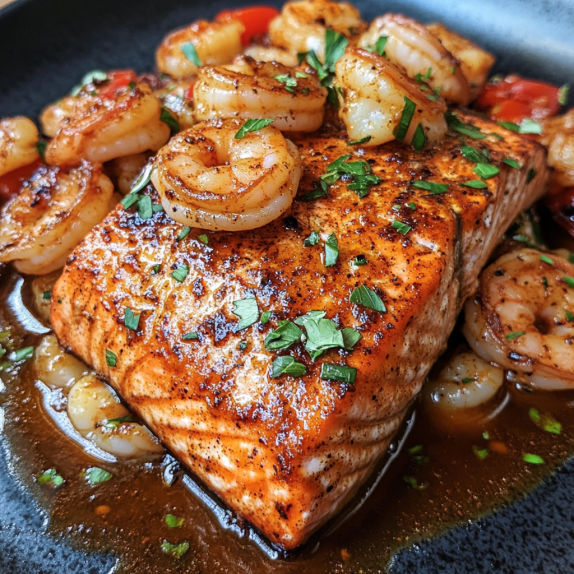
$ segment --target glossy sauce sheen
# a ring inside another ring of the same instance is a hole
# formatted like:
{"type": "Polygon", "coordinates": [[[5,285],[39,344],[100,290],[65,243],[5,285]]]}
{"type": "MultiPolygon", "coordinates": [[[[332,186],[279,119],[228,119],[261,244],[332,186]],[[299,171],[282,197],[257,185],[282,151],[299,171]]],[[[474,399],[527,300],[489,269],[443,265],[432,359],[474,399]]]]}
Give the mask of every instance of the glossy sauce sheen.
{"type": "Polygon", "coordinates": [[[455,184],[475,177],[474,164],[461,155],[459,137],[446,138],[439,147],[419,154],[399,144],[354,151],[336,133],[297,141],[305,169],[299,192],[304,194],[335,159],[350,152],[370,163],[383,182],[361,200],[341,182],[332,186],[329,197],[313,202],[295,201],[291,217],[252,232],[210,234],[208,247],[197,239],[197,229],[178,242],[182,227],[160,212],[146,222],[120,206],[77,247],[52,293],[52,324],[60,342],[101,373],[179,459],[187,465],[233,509],[262,531],[268,539],[287,549],[294,549],[340,510],[366,478],[396,432],[430,368],[446,344],[462,302],[474,289],[476,278],[501,235],[518,213],[541,195],[547,178],[542,147],[484,120],[469,117],[484,133],[503,132],[504,142],[491,137],[472,144],[487,148],[494,162],[501,165],[500,175],[487,181],[488,189],[476,190],[455,184]],[[278,319],[293,319],[318,308],[342,327],[358,327],[363,337],[352,352],[331,350],[313,363],[297,344],[289,352],[307,366],[307,377],[271,379],[268,368],[277,355],[264,351],[263,338],[276,327],[278,319]],[[273,312],[273,321],[236,333],[232,302],[256,295],[260,310],[273,312]],[[305,249],[302,242],[314,230],[337,235],[340,251],[338,264],[326,270],[322,244],[305,249]],[[378,290],[389,312],[380,313],[349,303],[350,292],[362,283],[378,290]],[[319,373],[322,362],[352,366],[358,369],[355,385],[321,380],[319,373]],[[451,184],[449,192],[437,196],[411,186],[413,179],[451,184]],[[126,306],[140,316],[137,332],[125,328],[123,321],[126,306]],[[191,270],[183,283],[177,283],[170,273],[184,263],[191,270]],[[391,226],[396,218],[413,228],[404,236],[391,226]],[[499,162],[510,155],[523,167],[519,172],[499,162]],[[110,369],[105,358],[108,349],[118,356],[117,366],[110,369]],[[362,253],[370,264],[356,268],[351,261],[362,253]],[[181,339],[189,330],[200,333],[196,342],[181,339]],[[531,168],[538,174],[527,184],[526,177],[531,168]],[[417,210],[404,206],[412,200],[417,210]]]}

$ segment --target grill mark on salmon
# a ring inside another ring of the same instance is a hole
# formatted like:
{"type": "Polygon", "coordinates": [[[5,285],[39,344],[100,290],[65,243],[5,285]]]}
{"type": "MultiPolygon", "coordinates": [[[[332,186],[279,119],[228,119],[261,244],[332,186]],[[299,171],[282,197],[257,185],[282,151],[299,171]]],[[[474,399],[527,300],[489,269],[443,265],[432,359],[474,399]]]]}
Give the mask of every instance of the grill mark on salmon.
{"type": "Polygon", "coordinates": [[[177,242],[182,227],[160,212],[147,222],[120,206],[89,234],[72,255],[52,293],[52,323],[60,342],[101,373],[169,448],[227,504],[275,543],[289,550],[298,546],[346,504],[385,452],[429,370],[444,348],[463,302],[475,289],[478,275],[500,237],[518,213],[542,194],[547,178],[544,150],[537,144],[473,116],[472,121],[485,133],[501,133],[505,141],[491,139],[469,142],[488,149],[500,172],[483,190],[462,187],[454,183],[476,178],[472,163],[461,156],[459,139],[448,136],[439,147],[417,153],[397,143],[360,151],[347,147],[342,135],[318,135],[297,141],[304,167],[298,198],[313,189],[313,183],[333,160],[352,151],[368,162],[383,181],[361,200],[340,181],[330,187],[330,195],[313,202],[295,201],[290,218],[247,233],[210,233],[208,247],[197,239],[199,229],[177,242]],[[298,344],[288,352],[308,368],[306,377],[271,379],[270,364],[281,353],[267,353],[262,341],[281,319],[292,319],[318,308],[342,327],[355,327],[363,335],[353,352],[330,350],[314,363],[298,344]],[[235,333],[232,301],[255,295],[261,311],[273,311],[272,322],[235,333]],[[312,230],[338,234],[340,254],[336,267],[324,268],[322,243],[305,249],[302,243],[312,230]],[[348,303],[351,290],[362,283],[379,291],[388,311],[382,314],[348,303]],[[359,369],[355,385],[323,381],[319,375],[322,362],[345,364],[359,369]],[[433,195],[409,184],[418,178],[451,184],[447,194],[433,195]],[[124,328],[123,318],[126,306],[141,315],[137,333],[124,328]],[[187,264],[190,272],[182,284],[169,277],[174,265],[187,264]],[[413,228],[405,236],[391,226],[395,217],[413,228]],[[513,157],[522,165],[520,172],[500,163],[503,157],[513,157]],[[106,366],[106,348],[118,355],[117,368],[106,366]],[[358,255],[365,255],[369,265],[354,268],[350,262],[358,255]],[[183,333],[198,331],[198,340],[182,341],[183,333]],[[414,200],[417,210],[391,208],[414,200]],[[525,177],[531,168],[538,174],[528,184],[525,177]],[[162,265],[159,274],[151,273],[156,264],[162,265]]]}

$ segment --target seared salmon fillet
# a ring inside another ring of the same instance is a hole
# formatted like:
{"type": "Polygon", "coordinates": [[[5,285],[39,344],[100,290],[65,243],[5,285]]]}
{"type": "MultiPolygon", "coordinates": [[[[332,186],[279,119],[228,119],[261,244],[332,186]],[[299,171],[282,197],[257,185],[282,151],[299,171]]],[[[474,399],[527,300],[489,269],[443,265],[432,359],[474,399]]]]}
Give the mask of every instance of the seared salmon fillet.
{"type": "MultiPolygon", "coordinates": [[[[60,342],[105,377],[175,455],[235,511],[285,550],[297,547],[346,504],[386,450],[431,367],[444,349],[464,300],[474,291],[479,273],[504,231],[518,214],[542,194],[547,180],[545,153],[538,144],[481,119],[458,114],[489,136],[476,140],[452,133],[437,147],[418,152],[396,142],[373,148],[348,147],[342,134],[316,135],[295,141],[302,155],[303,175],[290,217],[253,231],[238,233],[188,231],[160,211],[144,221],[134,209],[117,208],[75,249],[52,293],[52,324],[60,342]],[[277,351],[267,349],[263,341],[285,320],[293,321],[313,310],[323,311],[338,329],[355,328],[362,337],[354,345],[329,349],[313,362],[302,341],[277,351]],[[300,198],[313,190],[331,162],[346,154],[367,162],[382,181],[361,198],[340,179],[330,187],[328,195],[307,202],[300,198]],[[478,165],[461,154],[462,144],[481,149],[500,170],[481,190],[459,184],[480,179],[472,170],[478,165]],[[306,367],[306,374],[272,377],[272,361],[287,354],[306,367]],[[234,302],[256,297],[256,322],[238,331],[234,302]],[[383,300],[385,313],[349,301],[351,292],[365,285],[383,300]],[[355,383],[321,378],[323,363],[356,368],[355,383]],[[327,267],[325,241],[331,233],[336,235],[339,253],[336,264],[327,267]],[[448,184],[448,188],[422,189],[412,183],[421,181],[448,184]],[[316,245],[304,246],[304,241],[315,230],[321,237],[316,245]],[[116,367],[107,366],[106,352],[117,355],[116,367]],[[503,158],[516,160],[520,170],[501,162],[503,158]],[[267,323],[257,320],[264,311],[272,312],[267,323]],[[364,256],[368,264],[354,265],[356,256],[364,256]]],[[[155,191],[149,185],[146,192],[157,202],[155,191]]]]}

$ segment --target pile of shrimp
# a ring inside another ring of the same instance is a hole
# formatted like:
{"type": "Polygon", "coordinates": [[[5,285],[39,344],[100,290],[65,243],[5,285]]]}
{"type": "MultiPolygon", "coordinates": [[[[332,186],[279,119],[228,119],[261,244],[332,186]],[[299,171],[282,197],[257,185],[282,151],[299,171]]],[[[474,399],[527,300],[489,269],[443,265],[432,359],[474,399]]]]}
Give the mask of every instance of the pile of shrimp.
{"type": "MultiPolygon", "coordinates": [[[[383,14],[367,24],[351,3],[326,0],[298,0],[286,3],[281,10],[261,6],[220,13],[213,21],[199,20],[166,36],[156,52],[157,72],[140,76],[130,70],[88,72],[77,86],[41,113],[39,130],[31,118],[15,117],[0,120],[0,196],[7,200],[0,214],[0,264],[11,262],[20,273],[43,276],[36,289],[36,314],[49,323],[50,298],[44,296],[78,243],[129,193],[158,194],[164,213],[183,226],[229,232],[253,230],[289,213],[302,174],[301,158],[289,135],[333,128],[366,147],[397,140],[416,149],[437,144],[447,133],[445,114],[449,105],[467,106],[484,95],[494,56],[439,23],[426,25],[400,14],[383,14]]],[[[464,332],[468,343],[433,375],[424,392],[427,403],[450,420],[462,413],[465,420],[481,419],[483,404],[491,415],[504,402],[506,381],[547,390],[574,388],[571,314],[574,308],[563,278],[574,276],[571,262],[552,254],[553,274],[540,261],[538,251],[525,250],[507,254],[483,272],[478,293],[466,306],[464,332]]],[[[70,420],[80,435],[121,458],[160,453],[161,448],[145,428],[134,422],[112,390],[75,358],[65,354],[51,335],[35,350],[38,378],[66,395],[70,420]]],[[[540,131],[534,135],[549,149],[549,162],[559,186],[574,186],[574,111],[552,118],[554,112],[541,114],[540,131]]],[[[134,206],[133,196],[123,205],[134,206]]]]}

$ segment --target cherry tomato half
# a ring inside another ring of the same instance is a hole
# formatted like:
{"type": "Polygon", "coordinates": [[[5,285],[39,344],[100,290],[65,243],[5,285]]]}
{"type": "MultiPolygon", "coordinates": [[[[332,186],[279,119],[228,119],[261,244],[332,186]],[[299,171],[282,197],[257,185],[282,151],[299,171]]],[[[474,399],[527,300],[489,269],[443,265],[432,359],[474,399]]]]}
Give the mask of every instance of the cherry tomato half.
{"type": "Polygon", "coordinates": [[[270,6],[252,6],[233,10],[225,10],[221,12],[216,16],[216,20],[219,21],[230,19],[237,19],[244,25],[245,29],[242,35],[241,39],[243,46],[248,46],[251,42],[254,36],[262,35],[268,32],[270,22],[279,15],[279,11],[275,8],[270,6]]]}
{"type": "Polygon", "coordinates": [[[137,81],[137,76],[133,70],[119,70],[106,73],[109,79],[108,83],[98,89],[100,95],[109,98],[113,98],[117,90],[128,86],[130,82],[134,82],[137,81]]]}

